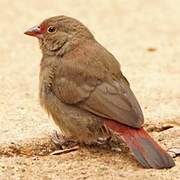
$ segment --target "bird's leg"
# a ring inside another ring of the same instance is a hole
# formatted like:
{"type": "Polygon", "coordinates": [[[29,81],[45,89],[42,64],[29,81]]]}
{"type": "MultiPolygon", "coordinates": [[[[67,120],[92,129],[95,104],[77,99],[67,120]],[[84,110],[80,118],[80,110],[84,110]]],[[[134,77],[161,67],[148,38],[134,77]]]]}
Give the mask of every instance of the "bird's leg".
{"type": "Polygon", "coordinates": [[[66,153],[77,150],[79,148],[78,143],[72,140],[67,138],[60,133],[58,133],[55,129],[52,134],[52,141],[53,141],[55,145],[57,145],[60,149],[53,152],[50,154],[55,155],[65,153],[66,153]]]}

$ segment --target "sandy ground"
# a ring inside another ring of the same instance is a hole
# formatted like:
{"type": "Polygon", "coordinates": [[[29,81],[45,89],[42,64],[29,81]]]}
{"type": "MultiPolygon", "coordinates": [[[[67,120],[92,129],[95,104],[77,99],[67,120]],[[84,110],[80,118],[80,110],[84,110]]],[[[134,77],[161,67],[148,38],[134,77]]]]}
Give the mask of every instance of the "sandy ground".
{"type": "Polygon", "coordinates": [[[57,156],[50,156],[49,153],[55,149],[49,137],[53,128],[47,116],[40,107],[38,100],[38,82],[39,64],[41,56],[37,41],[34,39],[23,35],[24,30],[40,22],[46,17],[62,14],[72,16],[77,18],[87,25],[94,34],[96,38],[120,60],[123,72],[130,82],[133,90],[138,98],[144,112],[146,122],[145,126],[150,132],[153,137],[166,149],[173,147],[180,147],[180,53],[180,1],[176,0],[172,1],[168,0],[135,0],[131,1],[125,0],[91,0],[87,1],[81,0],[53,0],[49,1],[45,0],[41,1],[34,0],[28,1],[20,1],[0,0],[0,17],[1,21],[0,36],[0,114],[0,179],[4,180],[19,179],[25,180],[38,179],[42,180],[51,179],[127,179],[173,179],[180,179],[180,157],[175,157],[176,167],[168,170],[160,170],[144,169],[134,161],[132,157],[127,151],[122,153],[114,152],[107,148],[97,147],[83,147],[77,151],[57,156]],[[173,128],[162,131],[161,127],[170,123],[173,128]]]}

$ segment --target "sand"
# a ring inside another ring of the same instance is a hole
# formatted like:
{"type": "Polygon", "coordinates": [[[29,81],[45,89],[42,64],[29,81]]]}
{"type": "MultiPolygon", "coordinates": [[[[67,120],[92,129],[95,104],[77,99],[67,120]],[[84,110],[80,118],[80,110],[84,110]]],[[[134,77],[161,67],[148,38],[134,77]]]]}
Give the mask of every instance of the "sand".
{"type": "Polygon", "coordinates": [[[180,147],[180,31],[180,13],[179,9],[180,5],[180,1],[176,0],[172,1],[164,0],[152,1],[138,0],[129,1],[125,0],[115,0],[111,1],[105,0],[91,0],[87,1],[79,0],[66,0],[39,1],[35,0],[27,1],[18,1],[0,0],[1,20],[0,37],[0,93],[0,179],[5,180],[12,180],[16,179],[29,180],[40,179],[44,180],[49,179],[99,179],[145,179],[168,180],[180,179],[180,157],[175,158],[176,166],[171,169],[158,170],[148,169],[143,169],[132,157],[128,151],[122,152],[116,152],[104,147],[82,147],[77,151],[56,156],[48,155],[56,148],[50,140],[50,135],[54,128],[46,113],[41,109],[38,99],[38,82],[39,66],[41,55],[37,40],[22,34],[28,28],[39,23],[45,18],[56,15],[62,14],[74,17],[86,24],[93,33],[98,41],[114,54],[121,64],[122,70],[130,82],[131,86],[137,97],[142,107],[145,118],[145,127],[156,140],[166,149],[173,147],[180,147]],[[169,126],[169,124],[173,127],[166,130],[161,127],[169,126]]]}

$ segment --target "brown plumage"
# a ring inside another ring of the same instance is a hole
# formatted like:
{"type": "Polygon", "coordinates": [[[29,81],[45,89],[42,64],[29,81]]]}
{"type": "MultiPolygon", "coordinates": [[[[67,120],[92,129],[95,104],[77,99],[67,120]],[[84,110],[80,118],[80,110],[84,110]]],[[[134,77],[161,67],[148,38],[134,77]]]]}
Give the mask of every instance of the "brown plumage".
{"type": "Polygon", "coordinates": [[[134,154],[137,159],[144,167],[165,168],[175,166],[172,158],[153,141],[147,134],[142,127],[144,120],[141,109],[132,91],[128,82],[121,72],[119,63],[112,54],[107,51],[104,47],[97,42],[91,32],[81,23],[75,19],[64,16],[58,16],[47,19],[38,26],[32,28],[25,32],[25,34],[37,37],[39,41],[43,56],[42,55],[40,74],[40,103],[52,117],[55,122],[65,137],[72,137],[82,142],[90,143],[100,137],[106,137],[115,132],[125,141],[134,154]],[[131,143],[134,137],[135,142],[131,143]],[[144,148],[147,151],[144,153],[144,148]]]}

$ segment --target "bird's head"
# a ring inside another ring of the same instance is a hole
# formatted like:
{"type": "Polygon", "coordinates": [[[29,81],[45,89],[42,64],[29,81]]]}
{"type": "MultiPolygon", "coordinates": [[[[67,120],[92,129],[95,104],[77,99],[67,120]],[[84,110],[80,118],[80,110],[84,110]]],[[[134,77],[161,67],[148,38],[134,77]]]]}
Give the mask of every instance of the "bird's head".
{"type": "Polygon", "coordinates": [[[93,35],[91,33],[87,28],[87,27],[77,20],[73,18],[64,16],[56,16],[45,20],[39,25],[31,28],[26,31],[25,34],[28,35],[36,37],[39,39],[40,47],[42,50],[43,54],[52,55],[56,54],[57,55],[62,55],[73,48],[82,43],[86,40],[93,39],[94,39],[93,35]]]}

